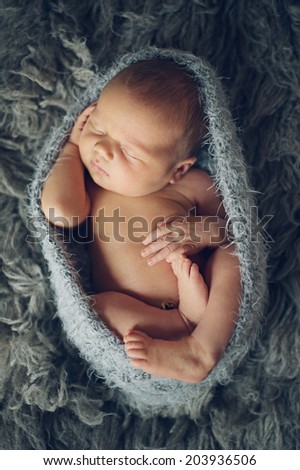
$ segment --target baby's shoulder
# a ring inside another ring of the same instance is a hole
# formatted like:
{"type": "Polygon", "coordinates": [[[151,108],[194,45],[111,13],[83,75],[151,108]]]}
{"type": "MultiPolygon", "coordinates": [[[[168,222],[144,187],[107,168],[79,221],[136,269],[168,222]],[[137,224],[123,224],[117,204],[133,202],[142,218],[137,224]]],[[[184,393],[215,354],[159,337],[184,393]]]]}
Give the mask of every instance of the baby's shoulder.
{"type": "Polygon", "coordinates": [[[188,171],[180,180],[178,189],[182,191],[186,192],[191,196],[189,198],[198,199],[199,193],[203,193],[208,191],[214,184],[214,182],[210,175],[205,171],[200,169],[193,168],[188,171]]]}
{"type": "Polygon", "coordinates": [[[213,180],[209,174],[205,171],[201,169],[197,168],[192,168],[186,173],[182,179],[182,181],[186,184],[193,184],[198,185],[199,183],[204,184],[212,184],[213,180]]]}
{"type": "Polygon", "coordinates": [[[213,215],[218,214],[221,218],[225,215],[222,204],[222,201],[216,184],[212,177],[205,171],[198,169],[192,169],[182,178],[180,191],[195,204],[195,205],[202,214],[213,215]]]}

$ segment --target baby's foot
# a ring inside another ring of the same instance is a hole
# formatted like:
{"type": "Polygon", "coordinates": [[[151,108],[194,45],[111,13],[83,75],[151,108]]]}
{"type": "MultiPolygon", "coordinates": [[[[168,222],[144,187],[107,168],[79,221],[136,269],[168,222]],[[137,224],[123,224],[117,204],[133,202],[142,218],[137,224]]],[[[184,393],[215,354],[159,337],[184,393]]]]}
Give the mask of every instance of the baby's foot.
{"type": "Polygon", "coordinates": [[[198,266],[189,259],[181,256],[173,261],[172,264],[173,271],[176,276],[178,281],[179,302],[178,311],[182,314],[192,323],[197,324],[207,304],[208,298],[208,289],[201,274],[200,274],[198,266]]]}
{"type": "Polygon", "coordinates": [[[168,378],[179,380],[191,383],[196,383],[204,379],[209,373],[217,361],[212,361],[212,358],[208,358],[198,342],[193,336],[187,336],[179,340],[173,341],[152,339],[142,331],[132,330],[124,338],[126,352],[131,361],[131,365],[153,375],[168,378]]]}

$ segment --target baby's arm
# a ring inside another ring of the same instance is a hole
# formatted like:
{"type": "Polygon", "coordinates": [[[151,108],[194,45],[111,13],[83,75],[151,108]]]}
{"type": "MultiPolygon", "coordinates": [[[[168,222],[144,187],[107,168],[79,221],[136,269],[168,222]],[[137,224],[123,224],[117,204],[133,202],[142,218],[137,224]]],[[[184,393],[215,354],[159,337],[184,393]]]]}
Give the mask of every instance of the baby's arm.
{"type": "Polygon", "coordinates": [[[148,264],[153,265],[165,259],[166,261],[171,262],[182,255],[191,256],[206,248],[216,248],[223,244],[227,243],[227,224],[225,218],[225,212],[219,195],[212,179],[207,173],[201,170],[195,169],[188,172],[177,184],[178,191],[182,193],[193,203],[196,213],[193,211],[185,217],[169,219],[167,221],[159,223],[156,229],[147,236],[143,243],[145,247],[142,251],[141,255],[147,258],[148,264]]]}
{"type": "Polygon", "coordinates": [[[242,290],[239,261],[233,245],[229,245],[215,249],[209,258],[202,271],[204,278],[209,290],[209,296],[207,305],[204,312],[201,317],[199,322],[191,336],[196,339],[198,344],[203,348],[211,359],[212,365],[216,364],[223,354],[226,347],[234,331],[238,316],[242,292],[242,290]]]}
{"type": "Polygon", "coordinates": [[[84,167],[81,159],[78,145],[81,133],[85,123],[94,107],[93,105],[87,108],[78,118],[68,140],[62,149],[45,183],[42,191],[41,204],[43,212],[49,221],[58,226],[69,227],[78,225],[86,219],[90,209],[90,202],[88,194],[85,187],[84,167]]]}

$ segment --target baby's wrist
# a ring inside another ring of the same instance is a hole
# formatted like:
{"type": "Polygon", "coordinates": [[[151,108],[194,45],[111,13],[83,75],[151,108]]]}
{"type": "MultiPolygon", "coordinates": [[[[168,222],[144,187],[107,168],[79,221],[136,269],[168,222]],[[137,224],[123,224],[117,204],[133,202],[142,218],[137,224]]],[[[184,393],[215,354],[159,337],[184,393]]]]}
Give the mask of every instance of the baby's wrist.
{"type": "Polygon", "coordinates": [[[67,140],[65,145],[69,144],[78,148],[78,143],[76,143],[75,139],[73,139],[71,135],[70,135],[68,140],[67,140]]]}
{"type": "Polygon", "coordinates": [[[62,149],[63,152],[67,152],[69,154],[75,154],[79,153],[79,148],[77,144],[69,138],[66,142],[62,149]]]}
{"type": "Polygon", "coordinates": [[[64,144],[60,152],[60,157],[76,158],[81,158],[78,146],[73,142],[69,140],[64,144]]]}

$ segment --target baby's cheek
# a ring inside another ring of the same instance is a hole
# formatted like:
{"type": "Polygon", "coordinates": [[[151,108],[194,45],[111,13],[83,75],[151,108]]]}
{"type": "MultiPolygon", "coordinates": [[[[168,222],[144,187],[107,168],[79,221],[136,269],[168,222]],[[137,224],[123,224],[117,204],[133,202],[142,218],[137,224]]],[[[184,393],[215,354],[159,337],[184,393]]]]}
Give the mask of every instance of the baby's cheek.
{"type": "Polygon", "coordinates": [[[81,160],[84,166],[88,171],[90,173],[91,170],[90,165],[90,160],[91,159],[87,158],[86,151],[81,147],[79,147],[79,151],[81,160]]]}

